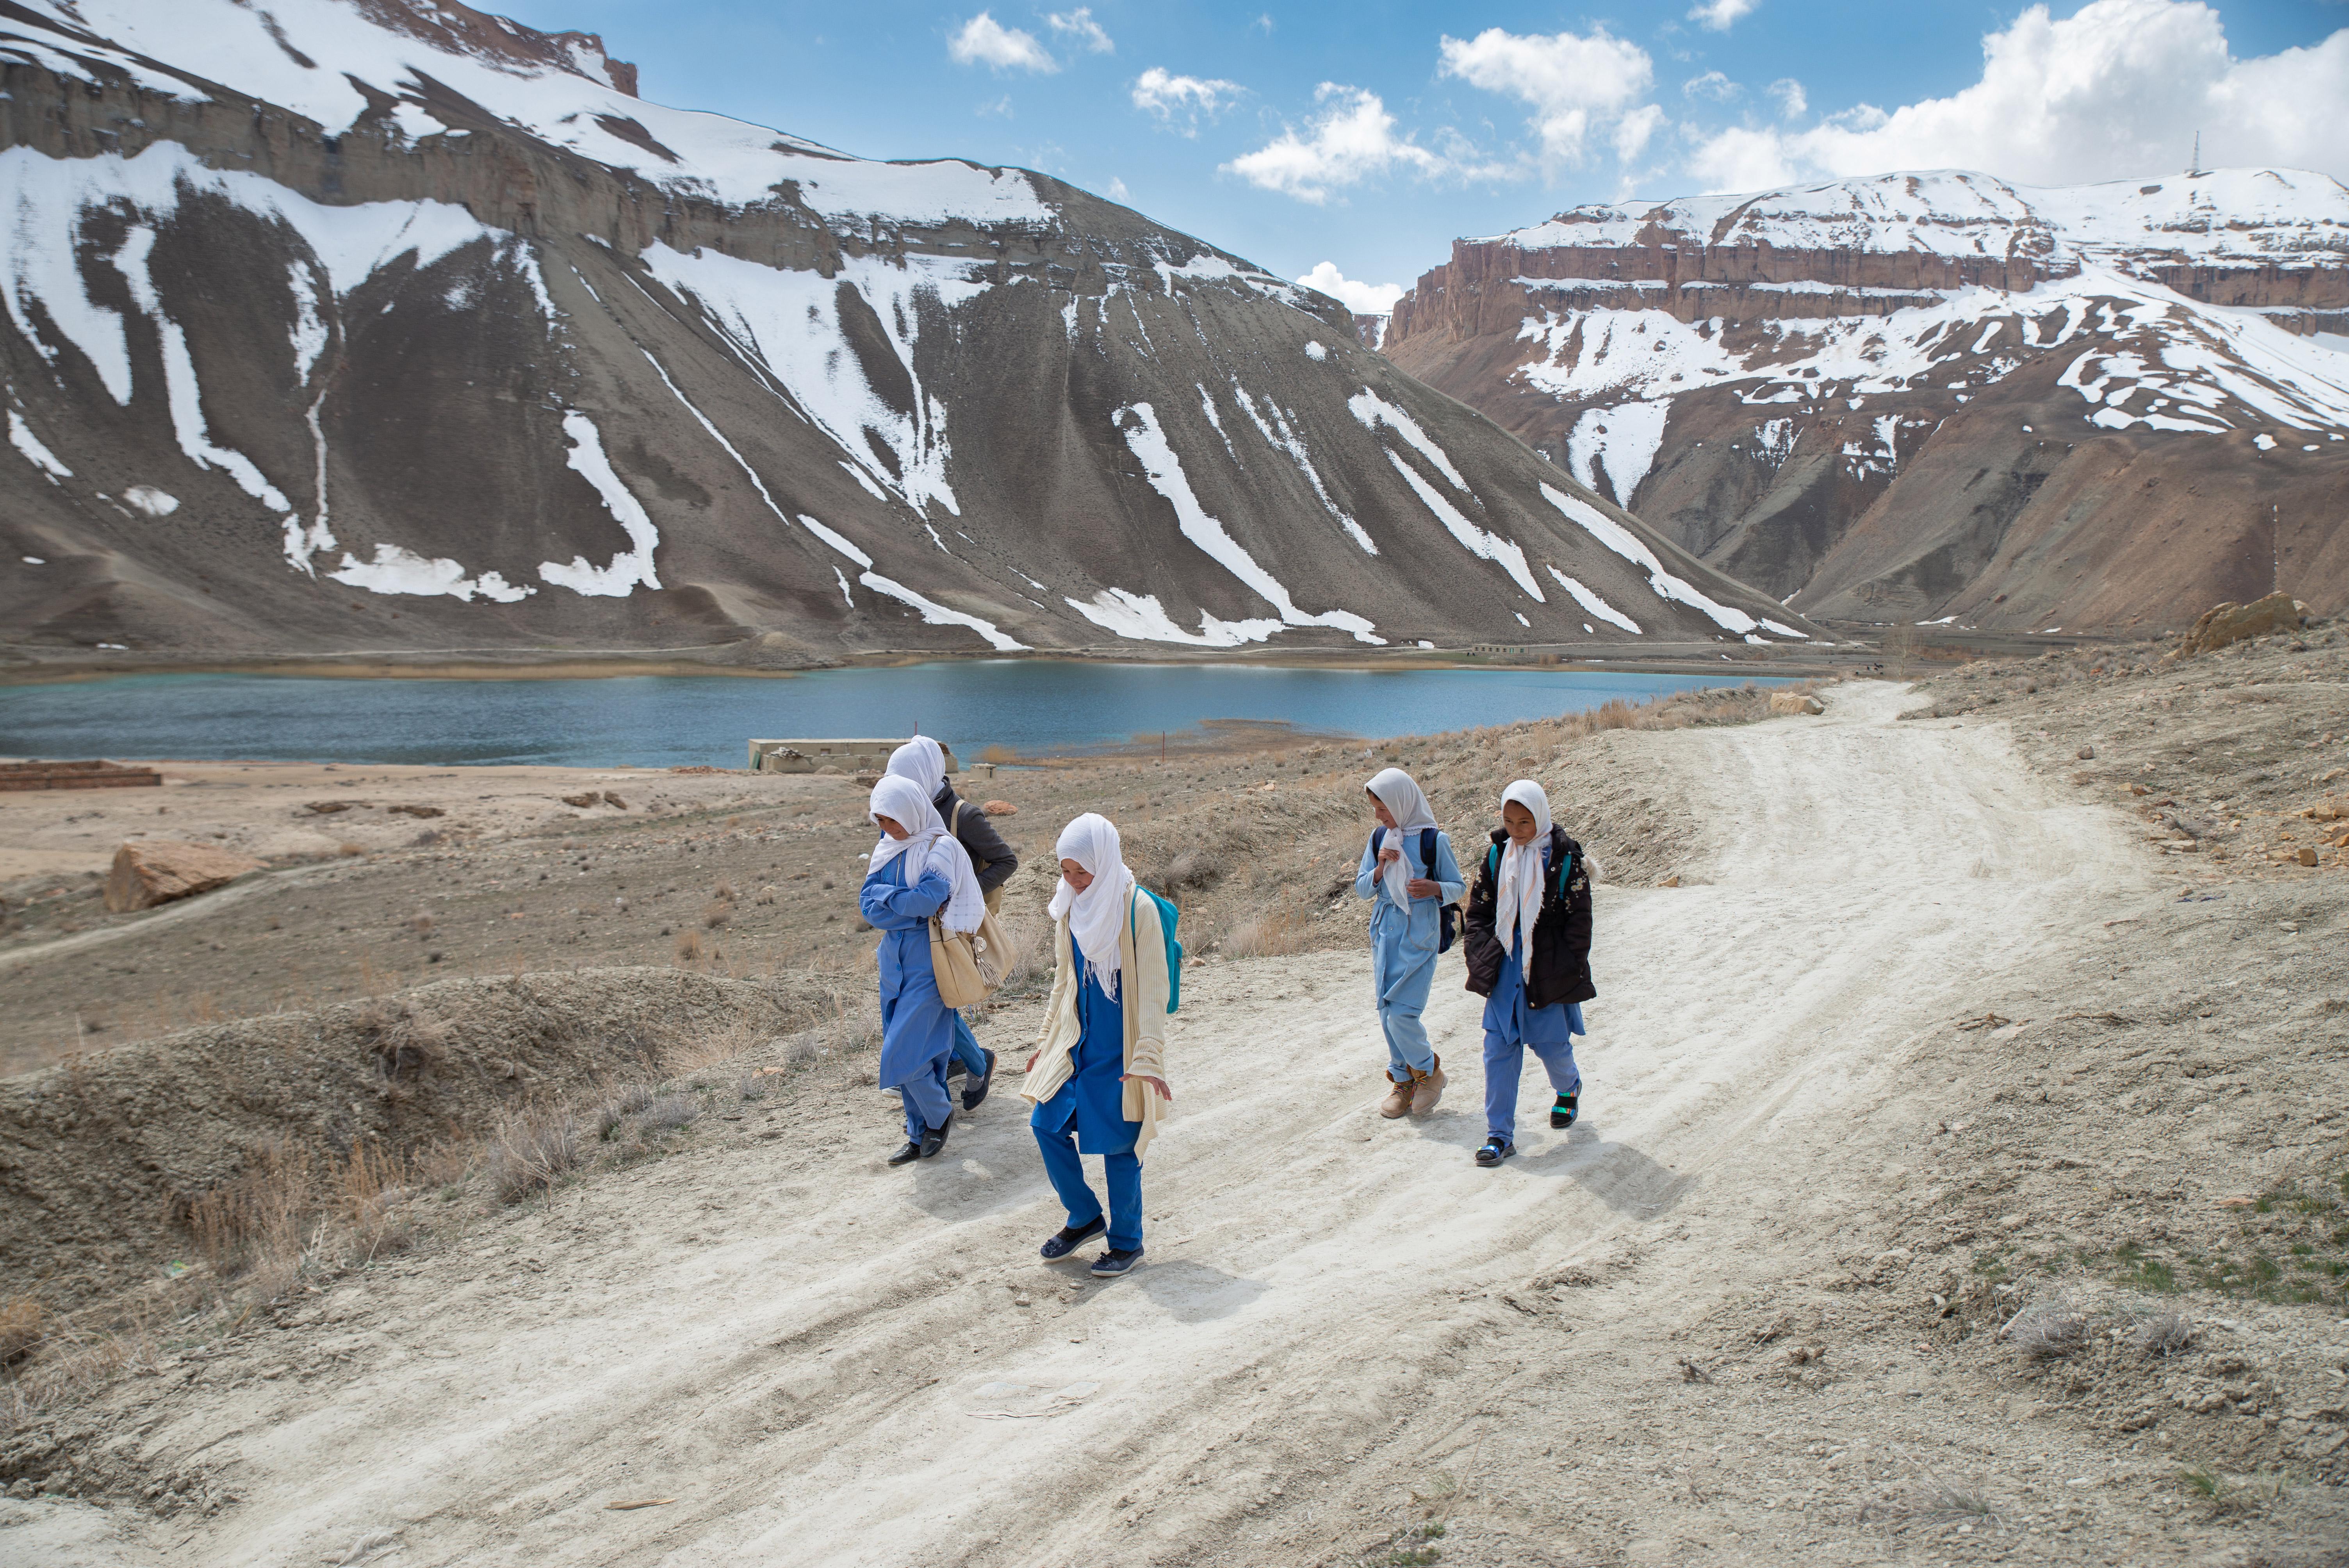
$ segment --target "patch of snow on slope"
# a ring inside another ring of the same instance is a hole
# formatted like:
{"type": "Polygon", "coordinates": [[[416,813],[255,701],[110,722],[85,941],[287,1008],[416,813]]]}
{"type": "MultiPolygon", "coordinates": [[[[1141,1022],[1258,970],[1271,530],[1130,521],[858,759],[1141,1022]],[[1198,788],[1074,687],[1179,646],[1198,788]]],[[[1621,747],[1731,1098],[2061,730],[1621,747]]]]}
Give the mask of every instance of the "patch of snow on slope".
{"type": "Polygon", "coordinates": [[[541,579],[586,596],[626,597],[638,585],[660,589],[653,557],[659,535],[646,511],[611,468],[595,425],[585,414],[567,410],[563,417],[564,431],[572,443],[565,455],[566,465],[587,480],[627,535],[631,548],[616,555],[608,566],[595,567],[580,554],[570,563],[542,562],[538,568],[541,579]]]}
{"type": "Polygon", "coordinates": [[[1764,629],[1781,636],[1798,639],[1808,640],[1807,634],[1765,618],[1759,623],[1764,629]]]}
{"type": "Polygon", "coordinates": [[[1641,628],[1629,617],[1615,609],[1600,596],[1576,580],[1566,575],[1552,565],[1546,568],[1553,578],[1563,586],[1584,610],[1597,618],[1616,625],[1635,634],[1641,634],[1641,628]]]}
{"type": "Polygon", "coordinates": [[[8,410],[9,438],[12,445],[55,484],[63,479],[73,477],[72,470],[67,467],[38,439],[19,412],[13,407],[8,410]]]}
{"type": "Polygon", "coordinates": [[[1359,422],[1373,432],[1383,423],[1423,454],[1460,490],[1469,494],[1469,487],[1449,458],[1407,412],[1380,397],[1375,392],[1367,387],[1349,399],[1348,407],[1359,422]]]}
{"type": "Polygon", "coordinates": [[[984,293],[990,284],[969,276],[976,263],[953,259],[908,257],[902,265],[881,256],[846,260],[833,280],[811,271],[777,269],[704,249],[687,255],[656,241],[639,257],[649,272],[675,292],[696,300],[712,325],[743,357],[768,373],[805,415],[877,482],[919,511],[933,501],[957,516],[960,507],[946,475],[950,451],[946,433],[947,408],[921,387],[913,352],[924,304],[951,309],[984,293]],[[840,319],[842,291],[854,291],[876,318],[910,389],[910,409],[900,410],[873,385],[840,319]],[[868,429],[889,448],[901,473],[874,472],[868,429]]]}
{"type": "Polygon", "coordinates": [[[514,603],[536,592],[534,585],[509,585],[495,570],[470,578],[460,562],[447,558],[425,559],[397,545],[378,542],[373,562],[362,562],[346,552],[340,568],[327,574],[331,580],[381,594],[448,595],[468,603],[477,595],[501,603],[514,603]]]}
{"type": "Polygon", "coordinates": [[[1759,622],[1741,611],[1718,603],[1686,582],[1667,573],[1654,553],[1635,536],[1588,503],[1543,482],[1541,491],[1553,506],[1606,547],[1648,573],[1651,589],[1661,598],[1694,607],[1728,631],[1743,634],[1754,631],[1759,622]]]}
{"type": "Polygon", "coordinates": [[[1312,462],[1309,452],[1287,417],[1268,395],[1263,400],[1264,408],[1269,415],[1269,423],[1247,391],[1234,378],[1235,396],[1268,446],[1285,453],[1295,462],[1322,506],[1366,554],[1378,555],[1376,542],[1351,515],[1338,506],[1312,462]]]}
{"type": "Polygon", "coordinates": [[[136,485],[127,490],[121,498],[131,508],[148,518],[158,519],[170,515],[177,511],[181,503],[177,498],[152,486],[136,485]]]}
{"type": "Polygon", "coordinates": [[[1236,466],[1246,468],[1237,457],[1236,449],[1223,427],[1212,396],[1203,384],[1195,383],[1199,393],[1204,413],[1226,447],[1226,450],[1236,466]]]}
{"type": "MultiPolygon", "coordinates": [[[[860,566],[860,583],[916,609],[927,624],[961,625],[977,632],[998,651],[1023,651],[1027,648],[985,620],[943,606],[872,571],[873,560],[867,553],[835,531],[809,514],[799,514],[800,522],[833,549],[860,566]]],[[[844,575],[840,578],[843,594],[853,609],[854,603],[844,575]]]]}
{"type": "Polygon", "coordinates": [[[1142,595],[1112,586],[1100,592],[1089,602],[1065,597],[1064,602],[1092,623],[1117,636],[1129,640],[1171,643],[1216,647],[1231,647],[1263,641],[1282,630],[1283,622],[1266,618],[1227,623],[1203,613],[1199,633],[1187,632],[1173,622],[1155,595],[1142,595]]]}
{"type": "Polygon", "coordinates": [[[292,504],[247,456],[212,442],[202,411],[201,387],[183,329],[165,314],[148,263],[155,237],[153,229],[141,224],[130,229],[114,260],[134,304],[153,319],[159,336],[165,374],[167,402],[175,435],[184,454],[200,469],[219,468],[262,504],[279,514],[292,512],[292,504]]]}
{"type": "Polygon", "coordinates": [[[1586,410],[1578,420],[1568,439],[1568,469],[1588,490],[1599,490],[1596,472],[1603,468],[1616,504],[1629,508],[1635,490],[1647,475],[1661,447],[1671,408],[1670,397],[1586,410]]]}
{"type": "Polygon", "coordinates": [[[1478,527],[1463,514],[1395,451],[1385,448],[1381,449],[1399,474],[1459,543],[1477,557],[1499,563],[1536,602],[1547,603],[1545,595],[1528,567],[1522,547],[1478,527]]]}
{"type": "Polygon", "coordinates": [[[1313,615],[1297,608],[1288,590],[1229,534],[1220,521],[1206,513],[1197,500],[1150,402],[1138,402],[1114,411],[1112,420],[1142,464],[1151,484],[1174,507],[1182,534],[1278,611],[1283,624],[1304,626],[1328,626],[1348,631],[1361,643],[1384,645],[1370,620],[1348,612],[1330,611],[1313,615]]]}

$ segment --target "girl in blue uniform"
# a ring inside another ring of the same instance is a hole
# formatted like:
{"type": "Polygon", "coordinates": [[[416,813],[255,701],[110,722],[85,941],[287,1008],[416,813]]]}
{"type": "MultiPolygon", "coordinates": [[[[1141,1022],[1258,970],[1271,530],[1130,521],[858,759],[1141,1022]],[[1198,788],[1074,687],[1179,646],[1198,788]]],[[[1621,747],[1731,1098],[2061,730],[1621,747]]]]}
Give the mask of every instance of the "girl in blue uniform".
{"type": "Polygon", "coordinates": [[[1515,1117],[1525,1050],[1539,1057],[1557,1096],[1549,1117],[1552,1128],[1565,1130],[1577,1119],[1581,1079],[1573,1055],[1572,1036],[1586,1033],[1579,1004],[1595,996],[1588,962],[1592,926],[1588,865],[1581,846],[1552,823],[1545,792],[1535,781],[1520,779],[1503,792],[1503,828],[1495,831],[1466,906],[1462,934],[1471,991],[1485,995],[1484,1054],[1488,1139],[1475,1157],[1479,1166],[1496,1166],[1515,1153],[1515,1117]]]}
{"type": "Polygon", "coordinates": [[[946,1086],[946,1071],[955,1036],[955,1015],[939,998],[931,962],[929,920],[936,915],[949,931],[975,931],[984,914],[984,903],[966,852],[946,830],[927,796],[912,780],[894,775],[883,778],[872,790],[869,814],[884,833],[869,860],[859,900],[864,919],[879,932],[879,995],[885,1030],[876,1083],[900,1093],[905,1110],[905,1143],[887,1162],[895,1166],[936,1156],[947,1138],[952,1110],[946,1086]]]}
{"type": "Polygon", "coordinates": [[[1040,1248],[1046,1260],[1059,1259],[1106,1230],[1107,1249],[1091,1266],[1097,1277],[1128,1272],[1143,1257],[1142,1155],[1154,1133],[1161,1102],[1173,1099],[1164,1073],[1164,1030],[1170,985],[1164,939],[1156,902],[1138,888],[1123,861],[1119,834],[1109,820],[1088,812],[1066,826],[1056,845],[1062,875],[1048,909],[1054,921],[1055,982],[1021,1093],[1032,1103],[1031,1123],[1050,1179],[1067,1213],[1066,1225],[1040,1248]],[[1081,1155],[1103,1158],[1108,1212],[1085,1181],[1081,1155]]]}
{"type": "Polygon", "coordinates": [[[1422,1022],[1441,945],[1441,906],[1458,902],[1465,889],[1448,837],[1438,829],[1423,791],[1408,773],[1390,767],[1370,779],[1365,789],[1379,823],[1357,868],[1356,896],[1374,901],[1371,921],[1375,1003],[1390,1055],[1389,1092],[1381,1108],[1381,1116],[1426,1115],[1437,1105],[1447,1081],[1422,1022]]]}

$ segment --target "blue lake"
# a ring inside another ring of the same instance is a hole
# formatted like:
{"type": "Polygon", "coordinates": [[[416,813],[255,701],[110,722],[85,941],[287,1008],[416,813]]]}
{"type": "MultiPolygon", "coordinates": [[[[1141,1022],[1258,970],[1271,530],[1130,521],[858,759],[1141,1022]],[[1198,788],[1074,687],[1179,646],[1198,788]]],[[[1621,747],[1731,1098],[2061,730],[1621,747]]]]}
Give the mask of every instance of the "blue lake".
{"type": "Polygon", "coordinates": [[[424,764],[743,765],[747,738],[936,735],[968,759],[990,744],[1031,755],[1098,748],[1229,719],[1284,721],[1308,731],[1367,738],[1439,731],[1582,711],[1619,697],[1638,701],[1682,689],[1744,684],[1747,678],[1506,669],[1341,670],[1222,665],[1146,665],[1007,659],[818,671],[787,677],[670,676],[523,680],[342,679],[208,675],[126,676],[53,685],[0,686],[0,755],[47,758],[240,758],[424,764]]]}

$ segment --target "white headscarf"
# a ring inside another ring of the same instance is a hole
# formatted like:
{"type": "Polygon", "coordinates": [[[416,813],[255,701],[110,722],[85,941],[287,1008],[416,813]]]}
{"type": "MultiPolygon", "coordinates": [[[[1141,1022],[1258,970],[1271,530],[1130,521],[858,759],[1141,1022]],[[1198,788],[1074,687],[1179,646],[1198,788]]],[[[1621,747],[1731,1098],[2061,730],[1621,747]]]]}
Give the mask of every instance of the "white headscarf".
{"type": "Polygon", "coordinates": [[[930,738],[919,735],[894,750],[885,768],[885,773],[910,779],[922,789],[926,799],[934,801],[945,784],[946,771],[944,752],[938,742],[930,738]]]}
{"type": "Polygon", "coordinates": [[[1506,954],[1517,951],[1521,938],[1527,954],[1542,902],[1543,851],[1549,841],[1552,821],[1545,790],[1534,780],[1519,779],[1504,790],[1503,805],[1515,801],[1534,815],[1537,830],[1532,841],[1521,846],[1512,839],[1504,843],[1496,892],[1495,930],[1506,954]]]}
{"type": "Polygon", "coordinates": [[[1061,832],[1055,850],[1057,859],[1076,861],[1093,879],[1082,892],[1076,892],[1063,876],[1057,883],[1047,913],[1056,921],[1066,915],[1073,939],[1090,975],[1112,1000],[1117,997],[1121,965],[1120,938],[1134,879],[1123,861],[1120,835],[1113,822],[1090,811],[1072,820],[1061,832]]]}
{"type": "Polygon", "coordinates": [[[1398,768],[1386,768],[1370,779],[1365,789],[1383,804],[1395,820],[1396,829],[1384,843],[1404,851],[1403,856],[1381,868],[1381,874],[1392,902],[1407,910],[1411,903],[1407,886],[1412,875],[1410,857],[1421,830],[1437,826],[1423,790],[1407,772],[1398,768]]]}
{"type": "Polygon", "coordinates": [[[929,869],[945,869],[952,882],[952,894],[939,916],[947,930],[959,933],[976,932],[985,914],[985,903],[968,853],[947,830],[931,800],[916,780],[895,774],[885,775],[873,787],[868,813],[875,820],[885,815],[909,830],[902,841],[884,832],[868,861],[868,875],[882,870],[899,854],[920,854],[908,861],[906,883],[914,886],[929,869]]]}

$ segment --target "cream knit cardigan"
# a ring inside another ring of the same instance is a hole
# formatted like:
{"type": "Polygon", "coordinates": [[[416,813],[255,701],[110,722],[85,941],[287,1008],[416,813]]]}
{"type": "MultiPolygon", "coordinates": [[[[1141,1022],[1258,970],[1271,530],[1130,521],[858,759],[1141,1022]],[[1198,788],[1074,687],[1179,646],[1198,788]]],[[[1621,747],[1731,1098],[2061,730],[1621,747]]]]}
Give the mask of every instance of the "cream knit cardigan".
{"type": "MultiPolygon", "coordinates": [[[[1165,1078],[1164,1032],[1170,985],[1163,930],[1156,903],[1137,887],[1131,892],[1130,918],[1121,928],[1120,949],[1124,1073],[1165,1078]]],[[[1021,1085],[1020,1094],[1033,1104],[1047,1101],[1073,1076],[1073,1049],[1082,1035],[1078,1006],[1082,970],[1071,961],[1072,946],[1065,915],[1055,926],[1056,973],[1034,1063],[1021,1085]]],[[[1133,1152],[1139,1157],[1154,1135],[1163,1103],[1149,1084],[1129,1080],[1123,1085],[1122,1113],[1125,1120],[1140,1122],[1133,1152]]]]}

